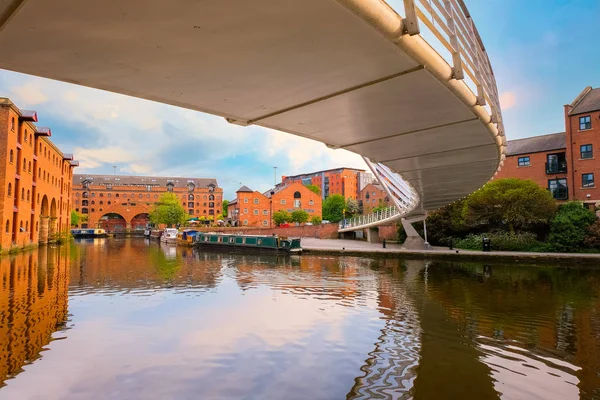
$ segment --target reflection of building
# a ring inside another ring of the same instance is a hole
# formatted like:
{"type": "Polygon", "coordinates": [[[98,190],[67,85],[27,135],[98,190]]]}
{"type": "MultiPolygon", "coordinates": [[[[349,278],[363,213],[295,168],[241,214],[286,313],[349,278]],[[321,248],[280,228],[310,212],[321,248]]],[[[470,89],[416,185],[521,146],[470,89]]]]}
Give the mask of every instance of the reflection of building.
{"type": "Polygon", "coordinates": [[[0,163],[0,198],[2,211],[0,225],[0,243],[3,249],[9,249],[12,245],[23,246],[33,243],[47,242],[49,235],[68,230],[70,217],[70,195],[72,170],[77,164],[71,155],[64,154],[50,141],[51,129],[36,126],[37,114],[33,111],[20,110],[8,99],[0,97],[0,150],[4,155],[4,161],[0,163]]]}
{"type": "MultiPolygon", "coordinates": [[[[359,174],[364,173],[364,170],[349,168],[339,168],[292,176],[282,176],[282,184],[288,184],[294,182],[299,182],[305,185],[311,184],[318,186],[321,190],[322,199],[334,194],[340,194],[346,198],[356,199],[359,191],[359,174]]],[[[363,179],[368,179],[368,176],[363,176],[363,179]]]]}
{"type": "Polygon", "coordinates": [[[507,144],[507,156],[503,168],[495,178],[503,178],[512,177],[535,180],[541,187],[548,188],[556,200],[580,200],[590,204],[594,204],[600,201],[600,192],[595,184],[595,177],[600,174],[600,163],[595,162],[596,158],[594,154],[600,148],[600,88],[593,89],[588,86],[571,104],[565,105],[564,113],[565,119],[565,132],[558,133],[510,141],[507,144]]]}
{"type": "Polygon", "coordinates": [[[2,309],[0,327],[0,387],[6,378],[20,373],[24,365],[38,359],[44,346],[50,342],[52,334],[66,323],[67,317],[69,275],[68,254],[64,248],[43,247],[26,254],[19,254],[14,257],[4,257],[0,259],[0,275],[4,284],[0,286],[0,308],[2,309]]]}
{"type": "Polygon", "coordinates": [[[127,229],[143,229],[148,220],[148,215],[153,205],[159,198],[162,193],[173,192],[179,196],[182,204],[188,213],[193,217],[205,217],[210,220],[214,220],[222,211],[222,189],[218,187],[216,179],[163,177],[127,176],[103,175],[83,175],[75,174],[73,178],[73,208],[78,212],[88,216],[87,226],[93,227],[98,225],[109,231],[119,231],[127,229]]]}
{"type": "Polygon", "coordinates": [[[376,183],[370,183],[361,190],[359,194],[359,206],[362,206],[362,212],[365,214],[372,212],[374,208],[382,207],[386,207],[390,205],[390,200],[388,195],[380,184],[376,183]]]}

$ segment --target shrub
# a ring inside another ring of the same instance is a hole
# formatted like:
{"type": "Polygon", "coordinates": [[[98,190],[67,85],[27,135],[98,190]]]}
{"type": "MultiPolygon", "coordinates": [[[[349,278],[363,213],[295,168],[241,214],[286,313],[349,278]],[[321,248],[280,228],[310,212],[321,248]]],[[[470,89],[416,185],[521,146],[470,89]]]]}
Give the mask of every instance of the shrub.
{"type": "Polygon", "coordinates": [[[544,243],[538,241],[535,234],[529,232],[516,234],[508,232],[494,232],[496,233],[478,234],[471,234],[463,239],[455,239],[453,243],[454,247],[469,250],[482,250],[482,239],[485,237],[490,238],[492,250],[497,251],[547,251],[547,248],[544,243]]]}
{"type": "Polygon", "coordinates": [[[314,216],[311,218],[311,222],[313,225],[317,225],[321,224],[322,220],[322,218],[318,216],[314,216]]]}
{"type": "Polygon", "coordinates": [[[593,224],[588,227],[587,233],[584,239],[584,246],[592,248],[600,248],[600,220],[596,220],[593,224]]]}
{"type": "Polygon", "coordinates": [[[302,223],[306,223],[309,219],[309,213],[303,210],[296,210],[291,213],[291,222],[302,223]]]}
{"type": "Polygon", "coordinates": [[[593,212],[583,207],[582,203],[573,201],[566,203],[560,207],[550,224],[550,229],[549,242],[552,246],[553,250],[559,252],[574,252],[580,249],[583,245],[589,227],[596,221],[596,217],[593,212]]]}
{"type": "Polygon", "coordinates": [[[284,210],[280,210],[273,213],[273,220],[277,227],[287,222],[291,222],[291,214],[284,210]]]}

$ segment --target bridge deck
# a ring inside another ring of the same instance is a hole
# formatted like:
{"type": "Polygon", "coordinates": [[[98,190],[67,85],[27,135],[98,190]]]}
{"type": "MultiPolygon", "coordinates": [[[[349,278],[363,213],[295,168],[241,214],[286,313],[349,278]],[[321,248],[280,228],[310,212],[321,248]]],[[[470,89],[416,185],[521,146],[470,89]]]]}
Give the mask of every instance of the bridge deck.
{"type": "Polygon", "coordinates": [[[0,67],[7,69],[171,104],[225,117],[237,124],[254,124],[287,132],[322,142],[332,147],[347,149],[384,164],[405,177],[417,191],[421,200],[417,211],[435,209],[467,195],[485,183],[497,170],[502,154],[501,139],[485,108],[476,105],[476,97],[463,82],[452,79],[452,68],[419,36],[403,35],[403,19],[381,0],[227,0],[215,1],[79,0],[23,0],[0,3],[0,67]]]}

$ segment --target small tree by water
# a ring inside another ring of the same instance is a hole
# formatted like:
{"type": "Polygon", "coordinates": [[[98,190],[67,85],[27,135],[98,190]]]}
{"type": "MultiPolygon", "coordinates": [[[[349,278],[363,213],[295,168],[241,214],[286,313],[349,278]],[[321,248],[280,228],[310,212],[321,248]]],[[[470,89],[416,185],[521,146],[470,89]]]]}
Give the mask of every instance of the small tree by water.
{"type": "Polygon", "coordinates": [[[181,204],[177,196],[173,193],[168,192],[162,194],[157,203],[153,207],[152,211],[150,213],[150,219],[155,225],[164,224],[170,227],[183,223],[189,219],[189,216],[181,204]]]}

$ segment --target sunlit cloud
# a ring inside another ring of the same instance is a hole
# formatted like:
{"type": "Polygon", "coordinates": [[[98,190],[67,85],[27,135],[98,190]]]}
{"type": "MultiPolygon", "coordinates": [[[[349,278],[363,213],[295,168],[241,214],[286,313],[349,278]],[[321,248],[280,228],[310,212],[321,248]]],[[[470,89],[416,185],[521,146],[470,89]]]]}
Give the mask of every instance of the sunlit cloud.
{"type": "Polygon", "coordinates": [[[503,92],[500,96],[500,101],[501,107],[503,110],[507,110],[515,106],[516,102],[516,98],[515,93],[511,91],[506,91],[508,92],[503,92]]]}

